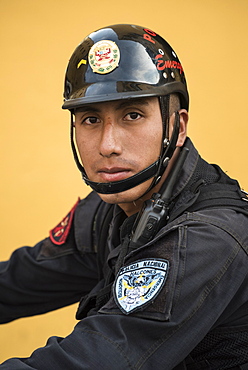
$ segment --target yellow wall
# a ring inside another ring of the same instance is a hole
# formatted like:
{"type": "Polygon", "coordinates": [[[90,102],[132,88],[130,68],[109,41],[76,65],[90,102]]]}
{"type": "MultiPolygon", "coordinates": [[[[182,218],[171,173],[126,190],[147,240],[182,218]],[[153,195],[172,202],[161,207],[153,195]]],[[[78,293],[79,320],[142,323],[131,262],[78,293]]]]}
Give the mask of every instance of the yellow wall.
{"type": "MultiPolygon", "coordinates": [[[[7,259],[13,249],[22,245],[32,245],[47,235],[48,230],[55,226],[70,208],[79,196],[83,197],[89,190],[83,184],[73,161],[69,145],[69,114],[61,110],[64,73],[68,59],[75,47],[89,32],[102,26],[117,23],[131,23],[143,25],[163,35],[173,45],[179,56],[186,72],[191,98],[189,133],[201,153],[208,161],[217,163],[233,177],[237,177],[244,188],[248,189],[247,154],[247,96],[248,74],[247,62],[248,56],[248,31],[247,26],[248,0],[179,0],[175,1],[159,0],[155,1],[139,0],[112,1],[52,0],[0,0],[1,67],[0,74],[1,133],[0,138],[1,162],[1,191],[0,260],[7,259]]],[[[52,335],[64,336],[71,331],[75,322],[74,317],[76,305],[68,308],[34,318],[23,319],[0,327],[0,362],[11,356],[28,356],[36,347],[44,345],[47,338],[52,335]]]]}

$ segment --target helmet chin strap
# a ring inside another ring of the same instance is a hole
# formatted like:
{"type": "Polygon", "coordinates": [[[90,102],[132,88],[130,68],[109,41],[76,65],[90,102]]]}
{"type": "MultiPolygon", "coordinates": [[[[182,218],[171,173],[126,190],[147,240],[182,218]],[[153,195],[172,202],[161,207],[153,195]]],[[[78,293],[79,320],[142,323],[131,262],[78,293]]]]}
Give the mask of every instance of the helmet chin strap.
{"type": "Polygon", "coordinates": [[[78,156],[74,141],[74,132],[73,115],[71,111],[71,135],[70,133],[72,151],[77,166],[82,175],[84,181],[88,185],[94,190],[98,193],[103,194],[114,194],[122,192],[130,189],[137,186],[153,177],[154,177],[153,186],[159,181],[167,165],[175,150],[179,132],[180,124],[180,117],[178,112],[175,112],[175,116],[173,132],[170,141],[165,142],[164,145],[166,148],[160,156],[157,161],[156,161],[138,173],[132,176],[122,180],[107,183],[95,182],[88,179],[86,172],[79,159],[78,156]]]}

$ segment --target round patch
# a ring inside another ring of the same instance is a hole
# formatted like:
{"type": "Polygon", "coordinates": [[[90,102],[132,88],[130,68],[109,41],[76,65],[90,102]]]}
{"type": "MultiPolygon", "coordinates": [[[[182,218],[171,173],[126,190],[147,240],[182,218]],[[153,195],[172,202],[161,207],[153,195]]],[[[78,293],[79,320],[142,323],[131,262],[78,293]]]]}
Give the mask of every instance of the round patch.
{"type": "Polygon", "coordinates": [[[93,72],[101,74],[105,74],[109,73],[115,69],[119,64],[120,56],[120,52],[118,47],[115,42],[108,40],[103,40],[94,44],[91,48],[89,52],[88,59],[93,72]]]}
{"type": "Polygon", "coordinates": [[[167,260],[153,259],[143,259],[121,268],[115,281],[114,288],[114,297],[117,304],[123,313],[128,314],[137,310],[153,301],[159,293],[164,285],[168,273],[169,263],[167,260]]]}

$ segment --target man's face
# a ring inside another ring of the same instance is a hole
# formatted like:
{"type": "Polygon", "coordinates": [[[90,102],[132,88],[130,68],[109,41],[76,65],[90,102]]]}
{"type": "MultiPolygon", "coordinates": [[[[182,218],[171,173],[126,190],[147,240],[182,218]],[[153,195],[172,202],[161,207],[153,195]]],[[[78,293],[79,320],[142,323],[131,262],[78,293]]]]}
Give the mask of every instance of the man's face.
{"type": "MultiPolygon", "coordinates": [[[[75,124],[76,142],[82,162],[88,177],[91,181],[104,183],[122,180],[136,174],[150,165],[157,160],[160,154],[162,135],[162,120],[158,98],[147,98],[89,104],[82,107],[75,112],[75,124]]],[[[100,194],[101,198],[106,202],[119,204],[133,202],[140,198],[147,190],[153,179],[121,193],[113,194],[100,194]]]]}

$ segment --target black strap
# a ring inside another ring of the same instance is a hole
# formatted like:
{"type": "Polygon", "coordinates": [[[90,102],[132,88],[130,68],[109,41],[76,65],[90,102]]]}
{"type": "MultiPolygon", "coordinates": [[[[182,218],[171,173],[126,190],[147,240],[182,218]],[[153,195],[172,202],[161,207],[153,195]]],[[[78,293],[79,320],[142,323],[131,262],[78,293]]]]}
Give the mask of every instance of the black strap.
{"type": "Polygon", "coordinates": [[[218,176],[218,180],[210,183],[205,177],[204,179],[204,166],[209,166],[205,161],[199,158],[195,173],[200,173],[200,168],[203,168],[201,175],[199,175],[198,179],[192,179],[177,199],[174,199],[170,206],[170,222],[185,212],[194,212],[213,207],[222,207],[231,208],[248,216],[248,194],[241,190],[237,181],[230,178],[216,165],[213,166],[218,176]]]}
{"type": "Polygon", "coordinates": [[[188,209],[189,212],[192,212],[206,208],[215,207],[229,207],[239,209],[239,211],[248,215],[248,204],[242,200],[242,195],[240,189],[237,185],[221,184],[217,183],[203,186],[201,187],[199,196],[194,204],[190,207],[188,209]]]}

